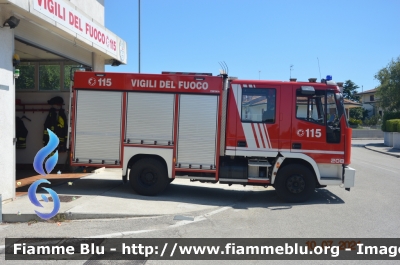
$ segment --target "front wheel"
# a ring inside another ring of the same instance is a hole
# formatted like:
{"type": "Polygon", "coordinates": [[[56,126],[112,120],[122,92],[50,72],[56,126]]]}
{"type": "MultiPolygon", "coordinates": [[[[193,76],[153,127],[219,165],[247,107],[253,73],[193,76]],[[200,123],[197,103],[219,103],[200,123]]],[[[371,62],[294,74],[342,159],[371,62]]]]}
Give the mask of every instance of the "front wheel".
{"type": "Polygon", "coordinates": [[[135,163],[132,167],[130,171],[129,178],[130,183],[135,192],[141,195],[151,196],[156,195],[161,192],[167,187],[169,183],[166,166],[158,160],[153,158],[143,158],[135,163]]]}
{"type": "Polygon", "coordinates": [[[279,170],[277,178],[275,182],[275,187],[278,197],[287,202],[291,202],[295,203],[302,202],[306,201],[313,193],[315,189],[316,185],[316,181],[313,173],[310,169],[303,165],[299,164],[292,165],[287,165],[279,170]]]}

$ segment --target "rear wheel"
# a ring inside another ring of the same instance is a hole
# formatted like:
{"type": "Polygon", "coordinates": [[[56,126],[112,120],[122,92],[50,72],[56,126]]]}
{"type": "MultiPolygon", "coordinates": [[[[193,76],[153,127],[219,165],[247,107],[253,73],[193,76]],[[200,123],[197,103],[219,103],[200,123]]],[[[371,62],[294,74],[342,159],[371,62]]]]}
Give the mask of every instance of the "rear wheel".
{"type": "Polygon", "coordinates": [[[288,165],[284,167],[279,170],[277,178],[275,182],[275,187],[278,197],[287,202],[294,202],[294,203],[306,201],[313,193],[315,189],[316,185],[316,181],[313,173],[310,169],[303,165],[299,164],[292,165],[288,165]]]}
{"type": "Polygon", "coordinates": [[[149,196],[155,195],[161,192],[168,186],[169,182],[166,166],[158,160],[153,158],[143,158],[135,163],[132,167],[130,171],[129,178],[130,183],[133,189],[139,194],[149,196]]]}

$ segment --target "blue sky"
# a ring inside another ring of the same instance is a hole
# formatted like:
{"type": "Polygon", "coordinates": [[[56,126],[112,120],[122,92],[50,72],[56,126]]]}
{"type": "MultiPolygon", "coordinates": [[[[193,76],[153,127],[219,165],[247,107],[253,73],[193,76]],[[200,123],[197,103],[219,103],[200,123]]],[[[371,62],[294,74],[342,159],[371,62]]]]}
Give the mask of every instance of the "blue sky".
{"type": "MultiPolygon", "coordinates": [[[[374,78],[375,73],[400,55],[400,0],[338,0],[330,1],[298,0],[141,0],[141,73],[161,73],[161,71],[207,72],[218,75],[220,67],[218,62],[225,61],[229,68],[229,75],[243,79],[288,80],[290,75],[290,65],[293,65],[292,76],[300,80],[306,80],[311,77],[322,78],[328,74],[332,75],[334,81],[344,81],[350,79],[365,90],[373,89],[380,84],[374,78]]],[[[127,42],[128,64],[117,67],[106,67],[106,71],[129,72],[138,72],[138,0],[105,0],[105,26],[127,42]]]]}

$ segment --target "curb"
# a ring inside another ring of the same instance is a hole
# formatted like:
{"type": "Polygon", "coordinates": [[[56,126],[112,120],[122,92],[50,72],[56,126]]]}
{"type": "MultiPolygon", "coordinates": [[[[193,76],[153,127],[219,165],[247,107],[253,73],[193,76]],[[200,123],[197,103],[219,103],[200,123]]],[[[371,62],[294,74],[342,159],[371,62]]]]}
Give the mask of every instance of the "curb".
{"type": "Polygon", "coordinates": [[[400,158],[400,155],[394,154],[389,153],[384,151],[381,151],[371,148],[368,144],[364,146],[366,149],[380,153],[392,156],[398,158],[400,158]]]}
{"type": "Polygon", "coordinates": [[[355,147],[364,147],[367,145],[365,144],[353,144],[350,146],[355,147]]]}
{"type": "MultiPolygon", "coordinates": [[[[63,217],[64,219],[59,221],[61,222],[73,220],[77,220],[100,219],[115,219],[132,218],[149,217],[153,217],[160,216],[160,214],[156,214],[152,215],[152,214],[147,215],[139,214],[113,214],[95,213],[91,214],[83,213],[72,213],[64,212],[57,215],[64,215],[63,217]]],[[[3,214],[3,223],[26,223],[34,221],[35,222],[46,222],[48,221],[57,223],[57,220],[52,219],[48,220],[44,220],[40,218],[35,214],[19,214],[21,215],[13,214],[3,214]]]]}
{"type": "Polygon", "coordinates": [[[372,137],[369,137],[365,138],[350,138],[353,140],[384,140],[384,138],[377,137],[377,138],[372,137]]]}

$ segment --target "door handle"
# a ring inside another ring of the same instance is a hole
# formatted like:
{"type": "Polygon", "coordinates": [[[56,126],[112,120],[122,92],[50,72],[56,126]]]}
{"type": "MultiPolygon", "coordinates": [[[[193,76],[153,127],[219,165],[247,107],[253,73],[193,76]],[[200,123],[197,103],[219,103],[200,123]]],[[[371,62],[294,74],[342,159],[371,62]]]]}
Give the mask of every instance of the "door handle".
{"type": "Polygon", "coordinates": [[[301,143],[293,143],[292,145],[292,149],[301,149],[301,143]]]}
{"type": "Polygon", "coordinates": [[[247,145],[246,141],[238,141],[237,144],[238,147],[246,147],[247,145]]]}

